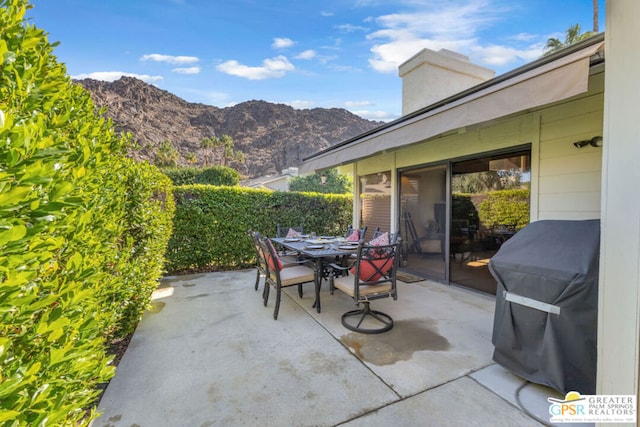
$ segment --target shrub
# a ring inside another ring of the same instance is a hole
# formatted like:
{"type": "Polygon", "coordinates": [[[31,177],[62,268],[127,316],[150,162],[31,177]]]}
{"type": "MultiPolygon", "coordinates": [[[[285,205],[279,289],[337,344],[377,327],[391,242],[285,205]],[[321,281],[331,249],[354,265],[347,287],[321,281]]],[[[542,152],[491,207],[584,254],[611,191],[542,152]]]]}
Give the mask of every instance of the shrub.
{"type": "Polygon", "coordinates": [[[300,193],[278,192],[240,187],[219,187],[200,185],[175,187],[176,212],[174,220],[174,230],[167,253],[167,269],[172,272],[219,270],[247,267],[255,262],[255,253],[247,231],[251,229],[270,236],[275,236],[277,224],[290,225],[303,224],[304,228],[323,234],[342,234],[352,222],[352,195],[323,195],[316,193],[300,193]]]}
{"type": "Polygon", "coordinates": [[[66,425],[87,424],[95,414],[87,416],[86,411],[99,392],[97,385],[109,379],[115,373],[106,354],[105,335],[130,329],[146,300],[145,294],[137,302],[131,295],[147,293],[158,274],[163,240],[156,241],[153,234],[171,231],[166,224],[173,208],[167,180],[154,169],[137,167],[121,154],[129,138],[116,136],[112,123],[97,114],[88,92],[71,82],[63,65],[58,64],[44,32],[23,22],[28,5],[25,0],[0,0],[0,139],[4,147],[0,152],[0,425],[66,425]],[[162,218],[151,218],[164,208],[162,218]]]}
{"type": "Polygon", "coordinates": [[[530,199],[529,190],[525,189],[517,189],[513,190],[500,190],[487,193],[486,199],[481,202],[478,207],[480,220],[486,226],[490,228],[500,225],[511,225],[515,226],[516,230],[520,230],[529,223],[530,216],[529,197],[530,199]]]}
{"type": "Polygon", "coordinates": [[[144,311],[148,307],[153,290],[157,288],[157,280],[164,272],[165,254],[172,231],[175,207],[171,181],[154,166],[144,162],[138,163],[128,158],[123,160],[125,167],[122,182],[127,190],[124,198],[118,201],[125,207],[125,229],[120,240],[118,263],[115,269],[123,282],[121,286],[106,288],[103,299],[107,304],[105,311],[115,316],[109,323],[113,330],[105,331],[108,338],[125,335],[133,331],[144,311]]]}
{"type": "Polygon", "coordinates": [[[228,167],[218,166],[199,168],[195,167],[167,168],[162,170],[171,180],[175,186],[194,184],[207,184],[221,186],[231,186],[238,185],[240,178],[240,174],[235,170],[228,167]]]}

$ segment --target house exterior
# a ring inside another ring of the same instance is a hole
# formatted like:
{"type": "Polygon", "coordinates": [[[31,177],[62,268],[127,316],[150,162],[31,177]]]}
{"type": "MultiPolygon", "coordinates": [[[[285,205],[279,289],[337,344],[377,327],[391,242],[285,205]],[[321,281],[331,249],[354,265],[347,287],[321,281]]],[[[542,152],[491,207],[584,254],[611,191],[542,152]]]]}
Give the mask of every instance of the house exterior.
{"type": "MultiPolygon", "coordinates": [[[[420,274],[447,283],[457,283],[490,292],[483,284],[490,252],[519,229],[513,224],[487,224],[481,218],[483,196],[458,190],[487,178],[499,178],[507,188],[528,196],[528,221],[547,219],[602,219],[598,327],[598,372],[597,389],[599,394],[638,394],[640,337],[640,203],[636,183],[640,181],[640,154],[637,75],[640,71],[640,41],[633,32],[640,16],[639,2],[607,2],[607,40],[601,34],[501,76],[490,79],[423,105],[413,96],[404,107],[401,118],[308,157],[300,167],[302,174],[334,167],[354,176],[354,222],[401,232],[409,255],[404,267],[418,270],[418,265],[430,264],[420,274]],[[420,255],[421,262],[411,260],[411,254],[420,255]],[[496,241],[492,249],[487,242],[496,241]]],[[[403,80],[403,94],[425,93],[424,88],[411,88],[411,84],[426,85],[424,76],[403,80]]]]}
{"type": "Polygon", "coordinates": [[[492,73],[448,52],[422,51],[401,66],[404,94],[429,93],[428,105],[422,105],[415,96],[407,96],[402,109],[408,113],[399,119],[309,157],[301,167],[303,172],[338,166],[345,172],[353,175],[359,197],[355,198],[354,223],[400,232],[404,240],[404,267],[412,272],[443,282],[460,284],[488,292],[495,292],[495,284],[486,264],[502,243],[528,222],[543,219],[591,219],[600,217],[602,147],[589,144],[577,149],[575,142],[601,139],[603,128],[604,82],[604,39],[603,34],[496,78],[486,80],[492,73]],[[491,190],[518,191],[514,208],[525,199],[525,221],[495,217],[485,212],[491,190]],[[434,84],[437,98],[420,86],[434,84]],[[445,73],[451,77],[446,85],[445,73]],[[461,92],[450,93],[466,86],[461,92]]]}
{"type": "Polygon", "coordinates": [[[294,167],[290,167],[281,171],[281,174],[277,175],[269,175],[253,179],[242,183],[242,186],[263,189],[268,189],[276,191],[289,191],[289,183],[292,177],[298,177],[298,168],[294,167]]]}

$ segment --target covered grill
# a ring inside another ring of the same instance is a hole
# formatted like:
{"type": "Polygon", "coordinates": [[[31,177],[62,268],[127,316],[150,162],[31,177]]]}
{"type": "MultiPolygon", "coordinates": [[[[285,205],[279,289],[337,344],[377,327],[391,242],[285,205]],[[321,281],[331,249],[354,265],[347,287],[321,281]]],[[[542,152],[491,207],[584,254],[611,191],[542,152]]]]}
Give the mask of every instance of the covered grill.
{"type": "Polygon", "coordinates": [[[549,386],[563,393],[576,390],[582,394],[595,394],[599,255],[600,220],[571,221],[563,220],[544,220],[529,224],[504,244],[489,263],[489,268],[497,283],[496,304],[492,341],[495,348],[493,357],[494,361],[529,381],[549,386]]]}

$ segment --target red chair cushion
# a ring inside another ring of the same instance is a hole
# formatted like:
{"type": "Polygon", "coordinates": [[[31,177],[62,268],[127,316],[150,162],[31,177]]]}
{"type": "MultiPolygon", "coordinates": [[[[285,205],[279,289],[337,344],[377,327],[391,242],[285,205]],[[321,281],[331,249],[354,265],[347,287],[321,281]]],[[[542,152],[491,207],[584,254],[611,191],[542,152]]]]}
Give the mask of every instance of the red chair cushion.
{"type": "MultiPolygon", "coordinates": [[[[371,282],[379,280],[390,270],[393,265],[393,258],[388,258],[384,259],[362,260],[360,264],[359,279],[365,282],[371,282]]],[[[349,270],[351,274],[355,274],[355,266],[349,270]]]]}
{"type": "MultiPolygon", "coordinates": [[[[281,260],[277,255],[274,258],[271,254],[271,252],[269,252],[265,254],[265,255],[271,269],[275,271],[279,271],[283,269],[283,264],[281,260]]],[[[270,240],[267,240],[267,243],[274,254],[276,251],[273,245],[270,240]]]]}
{"type": "Polygon", "coordinates": [[[358,230],[353,230],[353,232],[347,237],[347,241],[358,242],[360,238],[358,230]]]}

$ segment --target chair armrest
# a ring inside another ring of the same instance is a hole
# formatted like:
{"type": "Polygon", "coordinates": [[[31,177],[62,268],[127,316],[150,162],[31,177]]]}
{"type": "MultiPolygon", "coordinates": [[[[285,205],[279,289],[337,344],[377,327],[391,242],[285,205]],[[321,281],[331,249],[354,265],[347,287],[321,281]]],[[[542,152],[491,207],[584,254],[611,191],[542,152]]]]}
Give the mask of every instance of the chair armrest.
{"type": "Polygon", "coordinates": [[[292,267],[300,265],[306,265],[310,267],[314,267],[314,263],[313,260],[308,259],[304,259],[295,261],[290,259],[286,259],[280,258],[283,263],[283,268],[292,267]]]}
{"type": "Polygon", "coordinates": [[[356,263],[355,261],[350,263],[348,264],[350,265],[342,265],[334,263],[329,263],[328,266],[335,270],[341,271],[345,271],[350,269],[354,267],[356,263]]]}

